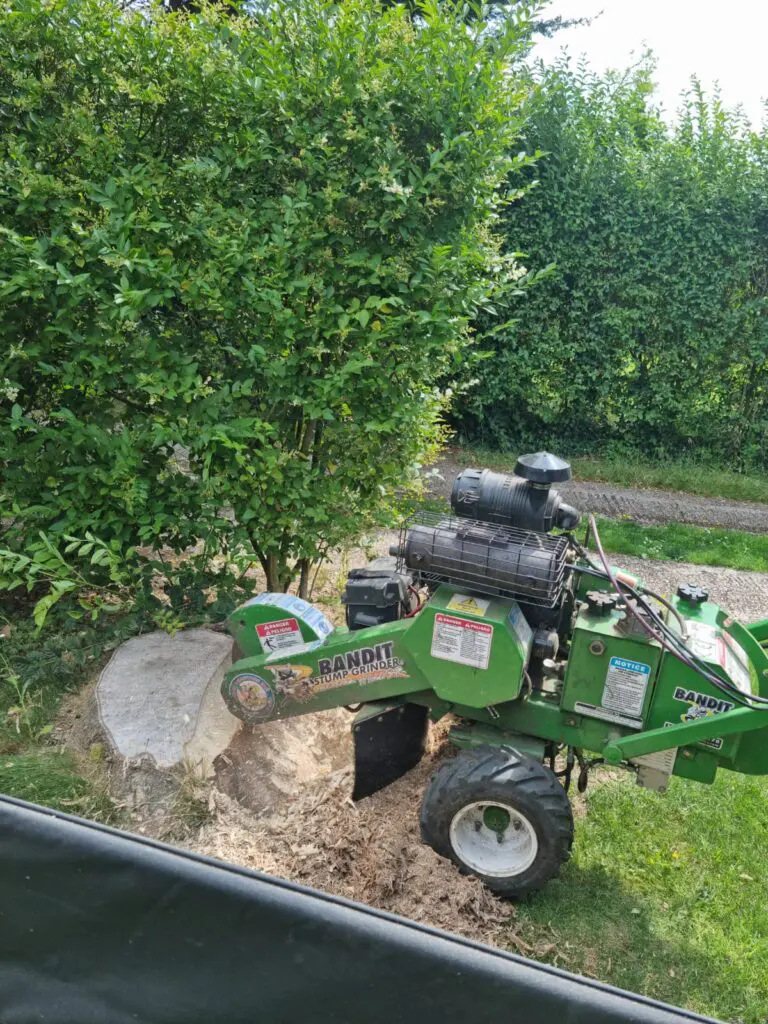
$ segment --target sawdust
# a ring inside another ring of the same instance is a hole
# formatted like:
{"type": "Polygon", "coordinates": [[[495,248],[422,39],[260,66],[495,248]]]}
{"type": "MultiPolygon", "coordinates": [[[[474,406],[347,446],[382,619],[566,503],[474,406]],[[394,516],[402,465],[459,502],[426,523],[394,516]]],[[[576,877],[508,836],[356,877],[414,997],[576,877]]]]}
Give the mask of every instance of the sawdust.
{"type": "Polygon", "coordinates": [[[197,852],[307,885],[473,939],[530,953],[532,948],[517,937],[510,923],[514,913],[514,905],[493,895],[476,879],[461,875],[456,867],[422,843],[419,830],[419,811],[423,793],[439,760],[447,755],[443,747],[446,727],[442,725],[434,730],[431,749],[420,765],[386,789],[356,804],[351,801],[352,770],[348,767],[307,784],[299,795],[258,816],[217,790],[211,794],[212,821],[204,826],[192,846],[197,852]]]}
{"type": "Polygon", "coordinates": [[[307,784],[353,761],[352,737],[350,729],[351,715],[343,709],[334,709],[302,717],[275,721],[254,727],[245,726],[236,733],[228,747],[214,761],[216,784],[218,789],[253,811],[262,812],[274,806],[279,806],[303,792],[307,784]]]}

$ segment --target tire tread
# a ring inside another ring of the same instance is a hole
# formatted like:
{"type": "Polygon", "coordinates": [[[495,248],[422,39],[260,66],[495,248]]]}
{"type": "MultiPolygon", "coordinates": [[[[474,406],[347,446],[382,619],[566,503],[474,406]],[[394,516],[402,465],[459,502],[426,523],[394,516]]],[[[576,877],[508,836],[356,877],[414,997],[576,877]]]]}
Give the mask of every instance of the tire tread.
{"type": "Polygon", "coordinates": [[[420,817],[422,839],[439,854],[450,859],[467,875],[473,872],[454,855],[449,838],[450,822],[460,805],[476,800],[504,797],[512,802],[512,797],[518,793],[526,815],[538,819],[538,826],[533,821],[543,854],[521,880],[480,877],[488,886],[502,895],[518,898],[539,889],[558,873],[570,854],[573,841],[573,816],[568,798],[553,772],[542,764],[510,746],[482,746],[459,754],[437,770],[425,794],[420,817]]]}

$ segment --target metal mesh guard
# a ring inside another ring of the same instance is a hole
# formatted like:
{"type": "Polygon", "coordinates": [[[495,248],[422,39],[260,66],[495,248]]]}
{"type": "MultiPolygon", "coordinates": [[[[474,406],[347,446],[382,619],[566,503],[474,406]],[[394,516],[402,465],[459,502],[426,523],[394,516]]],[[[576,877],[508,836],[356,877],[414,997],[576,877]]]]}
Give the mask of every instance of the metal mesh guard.
{"type": "Polygon", "coordinates": [[[507,597],[538,606],[553,607],[561,597],[566,568],[567,538],[430,511],[420,511],[405,519],[400,530],[396,571],[415,573],[424,584],[444,582],[464,586],[474,592],[490,596],[507,597]],[[419,527],[435,531],[435,548],[441,547],[439,572],[421,568],[413,557],[408,558],[410,532],[419,527]],[[446,556],[445,549],[453,546],[458,556],[446,556]]]}

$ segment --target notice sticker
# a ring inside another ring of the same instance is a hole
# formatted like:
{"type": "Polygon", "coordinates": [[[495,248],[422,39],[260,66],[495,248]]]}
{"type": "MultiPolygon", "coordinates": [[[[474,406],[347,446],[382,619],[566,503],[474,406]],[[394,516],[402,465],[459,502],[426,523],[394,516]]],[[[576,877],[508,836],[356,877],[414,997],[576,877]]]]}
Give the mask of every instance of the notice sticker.
{"type": "Polygon", "coordinates": [[[613,656],[610,661],[605,681],[601,703],[604,708],[608,708],[629,716],[641,716],[651,670],[649,665],[613,656]]]}
{"type": "Polygon", "coordinates": [[[294,618],[256,625],[256,629],[263,651],[268,654],[292,651],[304,644],[298,621],[294,618]]]}
{"type": "Polygon", "coordinates": [[[493,635],[493,626],[488,624],[439,613],[435,617],[432,640],[431,653],[433,657],[481,669],[487,669],[491,650],[493,635]]]}

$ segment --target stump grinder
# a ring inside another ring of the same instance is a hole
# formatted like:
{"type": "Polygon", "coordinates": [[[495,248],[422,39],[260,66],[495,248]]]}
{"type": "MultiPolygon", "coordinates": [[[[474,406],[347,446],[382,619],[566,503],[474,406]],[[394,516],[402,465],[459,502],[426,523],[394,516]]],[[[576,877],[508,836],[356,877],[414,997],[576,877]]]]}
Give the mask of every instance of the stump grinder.
{"type": "Polygon", "coordinates": [[[553,485],[570,478],[570,465],[547,452],[520,457],[513,475],[466,468],[454,481],[450,511],[421,511],[407,518],[389,555],[349,574],[344,591],[347,628],[334,628],[319,608],[289,594],[262,593],[237,609],[228,620],[239,656],[223,680],[222,695],[231,712],[250,726],[342,706],[354,711],[355,799],[365,798],[416,765],[422,757],[429,723],[450,715],[449,741],[459,750],[438,769],[426,791],[420,813],[423,841],[501,894],[517,899],[545,884],[568,858],[574,834],[568,792],[574,773],[579,792],[586,788],[590,769],[601,762],[634,771],[640,785],[664,791],[671,774],[711,784],[719,768],[749,774],[768,773],[768,620],[745,626],[713,602],[702,587],[683,580],[672,598],[653,593],[640,580],[608,563],[592,516],[582,542],[574,535],[581,515],[563,501],[553,485]]]}

